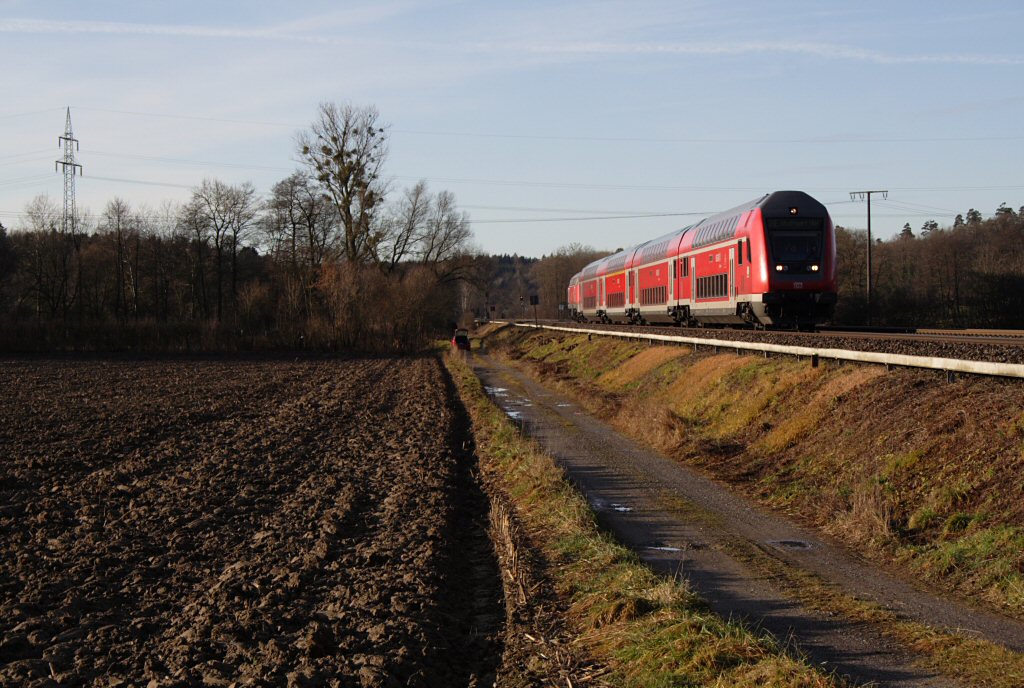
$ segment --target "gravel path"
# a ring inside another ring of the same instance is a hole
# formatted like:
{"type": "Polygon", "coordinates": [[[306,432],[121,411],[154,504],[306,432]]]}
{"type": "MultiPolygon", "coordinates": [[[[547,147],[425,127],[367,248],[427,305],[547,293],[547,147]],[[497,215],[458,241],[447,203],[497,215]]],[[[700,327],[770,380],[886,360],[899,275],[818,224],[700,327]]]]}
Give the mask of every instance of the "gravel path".
{"type": "Polygon", "coordinates": [[[856,683],[873,681],[892,686],[939,686],[956,684],[916,665],[914,654],[872,623],[854,621],[811,610],[788,595],[778,581],[769,580],[734,553],[739,543],[815,576],[856,598],[872,601],[908,619],[985,638],[1017,650],[1024,649],[1024,624],[938,597],[878,571],[833,542],[755,506],[694,471],[626,439],[570,401],[487,356],[476,355],[473,366],[495,400],[554,456],[587,496],[603,523],[654,568],[667,575],[683,575],[719,615],[743,617],[785,641],[789,639],[810,659],[851,678],[856,683]]]}

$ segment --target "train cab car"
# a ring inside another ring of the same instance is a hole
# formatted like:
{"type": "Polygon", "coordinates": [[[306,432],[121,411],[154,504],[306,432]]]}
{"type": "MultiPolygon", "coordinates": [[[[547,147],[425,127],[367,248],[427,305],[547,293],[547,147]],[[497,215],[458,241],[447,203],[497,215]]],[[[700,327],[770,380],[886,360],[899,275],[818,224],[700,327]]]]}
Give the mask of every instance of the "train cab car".
{"type": "Polygon", "coordinates": [[[765,325],[792,327],[814,326],[830,320],[835,308],[837,295],[836,272],[836,247],[834,227],[825,207],[806,193],[795,191],[784,191],[767,195],[748,213],[744,246],[750,248],[744,276],[742,317],[747,320],[765,325]]]}

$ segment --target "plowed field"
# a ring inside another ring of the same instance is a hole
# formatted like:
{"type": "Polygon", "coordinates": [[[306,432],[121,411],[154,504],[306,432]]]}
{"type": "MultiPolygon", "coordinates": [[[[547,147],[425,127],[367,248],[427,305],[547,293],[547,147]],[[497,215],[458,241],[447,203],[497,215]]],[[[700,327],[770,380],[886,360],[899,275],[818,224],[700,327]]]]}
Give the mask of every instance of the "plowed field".
{"type": "Polygon", "coordinates": [[[500,580],[486,543],[486,516],[462,452],[463,438],[439,364],[432,359],[341,361],[1,361],[0,372],[0,685],[402,685],[490,685],[497,662],[495,632],[502,618],[500,580]]]}

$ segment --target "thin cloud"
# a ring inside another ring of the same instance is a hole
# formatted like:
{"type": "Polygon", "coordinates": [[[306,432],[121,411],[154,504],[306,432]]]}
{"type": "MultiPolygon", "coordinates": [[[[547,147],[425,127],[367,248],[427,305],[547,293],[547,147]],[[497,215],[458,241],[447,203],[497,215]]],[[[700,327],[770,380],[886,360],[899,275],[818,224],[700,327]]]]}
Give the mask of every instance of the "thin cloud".
{"type": "Polygon", "coordinates": [[[847,46],[817,43],[767,42],[729,43],[614,43],[592,42],[536,44],[479,42],[468,45],[469,49],[481,52],[514,52],[539,54],[588,55],[673,55],[726,56],[770,53],[808,55],[828,59],[839,59],[880,64],[957,64],[980,65],[1024,65],[1024,55],[997,56],[993,55],[942,54],[896,55],[847,46]]]}
{"type": "MultiPolygon", "coordinates": [[[[1024,66],[1024,55],[997,55],[950,53],[900,55],[837,44],[780,41],[776,42],[654,43],[589,42],[544,43],[495,42],[474,42],[462,45],[466,51],[485,53],[513,53],[539,55],[577,55],[582,56],[645,55],[738,56],[752,54],[789,54],[887,65],[904,64],[953,64],[987,66],[1024,66]]],[[[0,19],[0,33],[47,34],[96,34],[273,40],[325,45],[336,45],[352,42],[332,37],[295,33],[309,24],[296,22],[287,26],[291,31],[280,28],[221,27],[87,21],[61,21],[26,19],[0,19]]],[[[398,14],[406,5],[396,4],[374,16],[359,17],[356,21],[373,21],[398,14]]],[[[450,49],[455,44],[413,41],[419,48],[450,49]]]]}
{"type": "Polygon", "coordinates": [[[313,36],[302,36],[283,32],[273,28],[212,27],[192,25],[169,25],[111,22],[83,21],[61,21],[26,19],[0,19],[0,33],[47,34],[86,34],[162,36],[205,38],[269,39],[324,44],[335,42],[330,39],[313,36]]]}

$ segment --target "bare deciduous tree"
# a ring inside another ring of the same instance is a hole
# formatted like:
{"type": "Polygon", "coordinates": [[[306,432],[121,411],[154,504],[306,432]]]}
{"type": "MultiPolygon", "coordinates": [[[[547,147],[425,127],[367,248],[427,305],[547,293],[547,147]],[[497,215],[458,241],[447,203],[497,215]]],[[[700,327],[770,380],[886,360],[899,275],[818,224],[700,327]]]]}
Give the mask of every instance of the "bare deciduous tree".
{"type": "Polygon", "coordinates": [[[410,189],[406,189],[400,201],[390,209],[389,215],[383,222],[380,241],[377,246],[377,260],[386,273],[393,273],[399,265],[413,256],[416,246],[424,232],[424,227],[430,212],[431,201],[425,181],[420,181],[410,189]]]}
{"type": "Polygon", "coordinates": [[[133,261],[129,258],[128,235],[132,228],[131,210],[127,202],[120,198],[116,197],[106,205],[103,216],[103,227],[109,234],[114,244],[115,261],[114,266],[115,296],[114,306],[115,316],[122,320],[127,316],[129,309],[130,293],[134,294],[135,288],[132,272],[133,261]]]}
{"type": "Polygon", "coordinates": [[[318,181],[337,209],[343,230],[343,256],[351,263],[367,263],[375,257],[379,238],[376,223],[377,214],[385,198],[387,186],[381,175],[388,151],[385,127],[380,124],[378,111],[372,107],[339,106],[333,103],[322,103],[318,117],[308,131],[301,132],[298,137],[299,149],[314,178],[318,181]]]}
{"type": "Polygon", "coordinates": [[[447,191],[441,191],[434,199],[423,232],[418,239],[419,261],[431,269],[442,283],[460,278],[466,268],[458,259],[463,255],[471,235],[468,214],[457,209],[454,195],[447,191]]]}
{"type": "Polygon", "coordinates": [[[379,231],[377,259],[385,273],[392,273],[404,262],[415,263],[428,267],[440,282],[447,282],[464,277],[466,266],[463,260],[472,235],[467,214],[458,210],[454,195],[445,191],[434,196],[429,192],[425,181],[421,181],[405,191],[400,201],[391,208],[379,231]]]}
{"type": "Polygon", "coordinates": [[[334,250],[338,241],[338,216],[335,208],[323,195],[306,175],[296,172],[274,185],[266,205],[266,212],[263,218],[263,231],[272,251],[281,256],[291,265],[294,272],[299,272],[302,267],[316,270],[334,250]]]}
{"type": "Polygon", "coordinates": [[[255,189],[251,183],[246,182],[239,186],[231,186],[219,180],[206,179],[193,190],[192,197],[184,210],[185,220],[198,242],[203,243],[208,239],[212,242],[214,253],[214,274],[216,293],[216,319],[220,322],[223,318],[224,255],[226,249],[230,253],[231,285],[232,306],[237,296],[237,254],[239,244],[254,223],[259,207],[255,189]]]}

